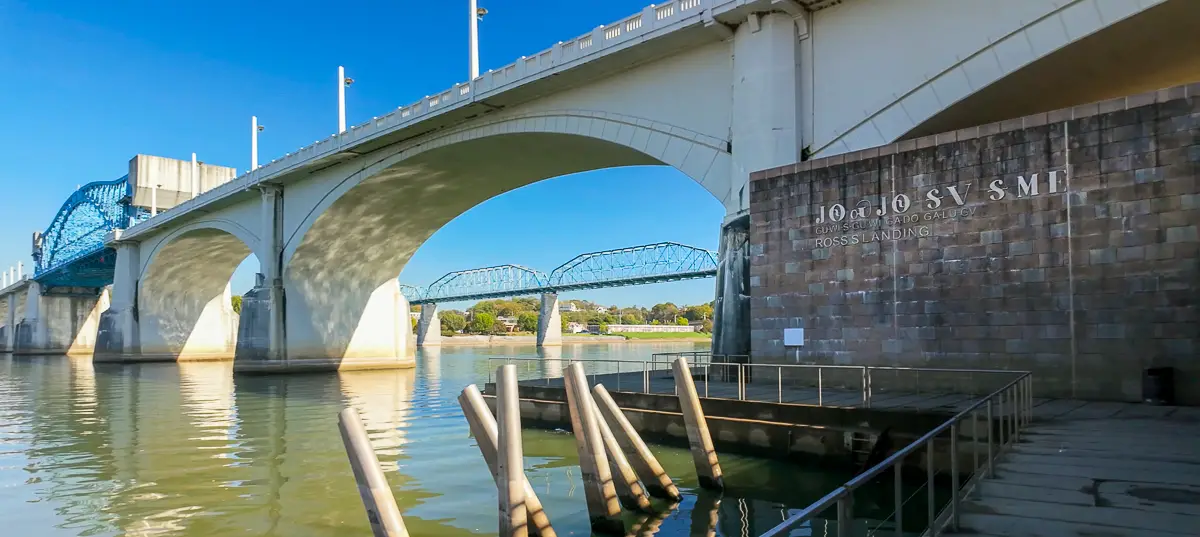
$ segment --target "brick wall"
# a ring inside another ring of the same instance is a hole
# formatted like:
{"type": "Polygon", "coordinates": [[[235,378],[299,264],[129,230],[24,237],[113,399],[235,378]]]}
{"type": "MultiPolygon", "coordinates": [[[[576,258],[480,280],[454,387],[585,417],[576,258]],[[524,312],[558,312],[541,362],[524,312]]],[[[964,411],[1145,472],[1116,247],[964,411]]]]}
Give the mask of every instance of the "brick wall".
{"type": "Polygon", "coordinates": [[[1033,370],[1037,395],[1139,401],[1143,367],[1175,366],[1177,397],[1188,404],[1200,404],[1200,155],[1200,84],[1180,87],[972,128],[760,172],[751,177],[752,360],[795,363],[797,355],[782,345],[783,328],[805,327],[806,343],[797,358],[802,362],[1033,370]]]}

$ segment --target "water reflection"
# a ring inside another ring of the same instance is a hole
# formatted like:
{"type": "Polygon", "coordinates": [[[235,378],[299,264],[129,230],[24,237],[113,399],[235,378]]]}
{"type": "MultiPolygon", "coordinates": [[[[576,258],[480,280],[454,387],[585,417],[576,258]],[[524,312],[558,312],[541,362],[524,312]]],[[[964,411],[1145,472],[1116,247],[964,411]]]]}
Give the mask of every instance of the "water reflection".
{"type": "MultiPolygon", "coordinates": [[[[540,374],[560,374],[565,358],[604,357],[634,359],[679,345],[570,345],[559,348],[447,348],[421,350],[416,370],[368,371],[326,375],[234,376],[229,363],[114,365],[58,357],[23,359],[0,354],[0,511],[5,513],[6,535],[245,536],[313,537],[370,534],[337,429],[337,412],[346,405],[358,408],[413,536],[495,535],[495,487],[454,398],[463,385],[488,379],[487,357],[541,356],[540,374]]],[[[802,507],[840,483],[845,476],[803,469],[786,464],[731,457],[721,459],[730,481],[747,485],[718,497],[697,491],[690,459],[685,450],[655,446],[654,451],[685,493],[685,502],[658,517],[629,517],[628,527],[634,535],[757,535],[782,519],[788,508],[802,507]]],[[[560,535],[586,535],[588,525],[573,439],[567,434],[531,430],[524,433],[527,473],[560,535]]]]}

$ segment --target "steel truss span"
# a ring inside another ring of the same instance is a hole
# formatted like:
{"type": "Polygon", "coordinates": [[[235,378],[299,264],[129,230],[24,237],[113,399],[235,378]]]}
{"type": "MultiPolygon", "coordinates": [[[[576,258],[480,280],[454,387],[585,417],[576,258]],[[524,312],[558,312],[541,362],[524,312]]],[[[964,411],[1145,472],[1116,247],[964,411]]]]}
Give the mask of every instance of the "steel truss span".
{"type": "Polygon", "coordinates": [[[449,273],[428,286],[421,288],[402,284],[402,291],[412,304],[478,300],[534,294],[562,292],[667,282],[716,276],[718,260],[716,252],[671,242],[653,244],[582,254],[554,269],[548,274],[517,265],[504,265],[449,273]]]}
{"type": "Polygon", "coordinates": [[[115,254],[104,246],[105,238],[111,231],[129,226],[131,215],[128,176],[116,180],[89,183],[79,188],[65,201],[45,231],[34,238],[33,253],[35,264],[35,279],[47,285],[62,286],[99,287],[111,283],[115,254]]]}

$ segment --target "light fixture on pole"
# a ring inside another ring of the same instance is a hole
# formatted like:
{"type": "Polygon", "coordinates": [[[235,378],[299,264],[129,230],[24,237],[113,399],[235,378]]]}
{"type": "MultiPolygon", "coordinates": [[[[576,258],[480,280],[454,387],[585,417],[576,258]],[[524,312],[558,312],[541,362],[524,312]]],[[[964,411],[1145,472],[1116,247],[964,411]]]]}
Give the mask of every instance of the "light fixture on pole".
{"type": "Polygon", "coordinates": [[[343,66],[338,66],[338,105],[339,109],[338,124],[338,134],[345,132],[346,128],[345,88],[353,84],[354,80],[345,76],[345,71],[343,66]]]}
{"type": "Polygon", "coordinates": [[[250,170],[253,171],[258,168],[258,133],[264,130],[266,126],[259,125],[256,116],[252,116],[252,129],[251,152],[251,166],[250,170]]]}
{"type": "Polygon", "coordinates": [[[191,155],[191,195],[193,199],[199,194],[200,185],[196,154],[194,151],[191,155]]]}
{"type": "Polygon", "coordinates": [[[478,7],[477,0],[469,0],[469,40],[470,62],[470,78],[469,82],[479,77],[479,57],[478,34],[478,22],[488,13],[487,9],[478,7]]]}

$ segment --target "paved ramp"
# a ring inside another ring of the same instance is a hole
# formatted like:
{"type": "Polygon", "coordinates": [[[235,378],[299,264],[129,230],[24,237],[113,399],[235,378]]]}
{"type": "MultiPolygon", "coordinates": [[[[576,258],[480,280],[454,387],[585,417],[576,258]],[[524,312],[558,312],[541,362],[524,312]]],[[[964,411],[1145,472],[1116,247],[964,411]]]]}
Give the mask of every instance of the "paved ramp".
{"type": "Polygon", "coordinates": [[[1045,537],[1149,537],[1200,536],[1200,409],[1123,405],[1108,416],[1092,419],[1076,418],[1069,412],[1056,419],[1037,423],[1023,434],[1019,445],[999,460],[995,478],[983,481],[963,508],[960,530],[945,535],[1045,537]],[[1137,417],[1151,409],[1159,415],[1155,417],[1137,417]]]}

